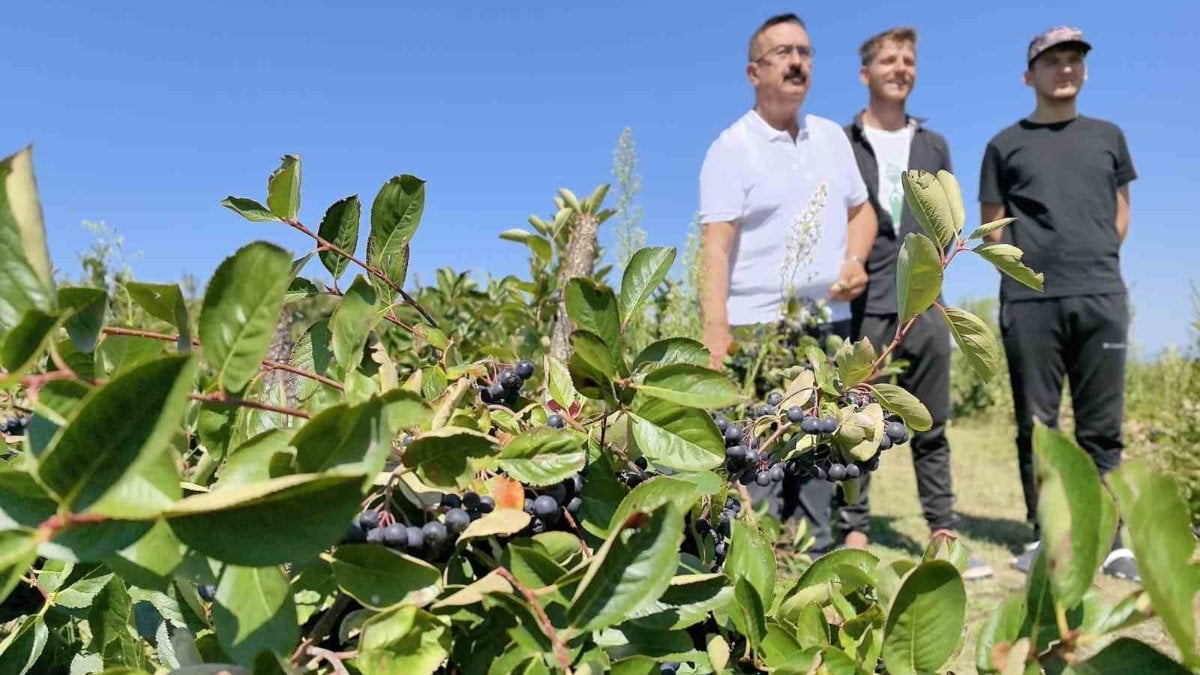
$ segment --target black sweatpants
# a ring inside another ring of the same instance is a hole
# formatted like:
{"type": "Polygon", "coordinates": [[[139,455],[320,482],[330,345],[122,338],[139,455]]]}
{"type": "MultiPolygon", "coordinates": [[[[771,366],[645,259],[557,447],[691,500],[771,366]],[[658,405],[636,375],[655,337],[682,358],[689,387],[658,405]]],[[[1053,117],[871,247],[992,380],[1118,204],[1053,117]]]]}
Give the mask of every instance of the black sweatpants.
{"type": "MultiPolygon", "coordinates": [[[[950,461],[950,449],[945,430],[950,411],[950,374],[951,340],[947,326],[939,310],[932,309],[920,315],[894,354],[894,358],[908,361],[909,365],[903,373],[897,376],[897,384],[917,397],[929,410],[933,423],[929,431],[913,433],[910,444],[916,476],[918,493],[924,516],[930,530],[953,529],[956,523],[950,461]]],[[[867,337],[878,353],[893,341],[898,327],[898,315],[856,315],[852,328],[854,340],[867,337]]],[[[869,528],[869,501],[870,473],[865,473],[860,480],[860,498],[856,504],[842,505],[839,511],[839,528],[843,533],[851,531],[867,532],[869,528]]]]}
{"type": "Polygon", "coordinates": [[[1018,461],[1029,521],[1036,526],[1037,492],[1031,437],[1035,418],[1050,427],[1057,427],[1064,376],[1069,380],[1075,421],[1075,440],[1092,458],[1102,476],[1119,465],[1123,448],[1121,431],[1124,409],[1124,376],[1129,319],[1127,294],[1121,293],[1051,298],[1005,303],[1001,306],[1000,321],[1012,386],[1017,432],[1018,461]]]}
{"type": "MultiPolygon", "coordinates": [[[[782,521],[799,516],[806,520],[813,540],[812,553],[822,553],[833,548],[833,513],[836,507],[835,494],[837,489],[833,483],[813,477],[798,477],[787,474],[781,484],[772,483],[764,487],[753,483],[746,488],[754,504],[766,502],[768,513],[782,521]]],[[[844,320],[822,325],[811,334],[823,343],[829,335],[836,335],[845,339],[851,335],[851,320],[844,320]]],[[[758,392],[759,397],[764,397],[767,392],[758,392]]]]}

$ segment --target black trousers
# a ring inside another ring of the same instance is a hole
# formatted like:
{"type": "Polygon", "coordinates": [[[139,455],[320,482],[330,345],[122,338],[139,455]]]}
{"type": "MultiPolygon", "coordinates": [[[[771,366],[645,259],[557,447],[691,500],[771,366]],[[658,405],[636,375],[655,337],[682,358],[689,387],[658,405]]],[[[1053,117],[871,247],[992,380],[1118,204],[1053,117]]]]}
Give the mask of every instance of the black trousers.
{"type": "MultiPolygon", "coordinates": [[[[773,483],[765,487],[752,483],[747,490],[754,504],[766,502],[768,513],[782,521],[798,516],[806,519],[813,541],[812,552],[821,553],[834,548],[833,530],[833,514],[836,508],[835,487],[832,483],[812,477],[799,478],[788,474],[782,483],[773,483]]],[[[822,325],[811,334],[823,343],[827,336],[836,335],[845,339],[851,335],[851,320],[845,320],[822,325]]],[[[758,392],[760,398],[768,392],[758,392]]]]}
{"type": "Polygon", "coordinates": [[[1092,457],[1102,477],[1120,464],[1123,447],[1121,431],[1124,411],[1124,378],[1129,322],[1127,295],[1122,293],[1051,298],[1005,303],[1001,306],[1000,321],[1013,393],[1019,470],[1027,509],[1027,518],[1036,528],[1037,488],[1031,438],[1035,418],[1050,427],[1057,427],[1064,377],[1069,381],[1075,420],[1075,440],[1092,457]]]}
{"type": "MultiPolygon", "coordinates": [[[[914,433],[910,441],[919,497],[925,519],[931,531],[954,528],[956,524],[950,460],[950,448],[945,432],[950,410],[950,375],[951,337],[939,310],[932,309],[920,315],[894,354],[894,358],[906,360],[909,366],[897,378],[897,384],[917,397],[929,410],[933,423],[928,431],[914,433]]],[[[854,318],[852,329],[854,339],[868,338],[878,353],[892,342],[898,329],[898,315],[859,315],[854,318]]],[[[839,530],[869,532],[870,473],[860,477],[860,497],[857,503],[842,505],[839,511],[839,530]]]]}

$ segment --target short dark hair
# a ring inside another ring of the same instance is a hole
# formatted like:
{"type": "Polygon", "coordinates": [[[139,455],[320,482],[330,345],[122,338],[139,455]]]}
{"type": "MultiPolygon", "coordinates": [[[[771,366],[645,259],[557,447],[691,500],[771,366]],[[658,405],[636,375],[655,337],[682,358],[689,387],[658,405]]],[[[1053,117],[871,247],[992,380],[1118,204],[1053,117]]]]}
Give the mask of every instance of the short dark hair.
{"type": "Polygon", "coordinates": [[[911,27],[897,27],[889,29],[871,37],[862,44],[859,51],[863,66],[868,65],[878,54],[885,42],[892,41],[903,43],[911,43],[915,51],[918,40],[916,30],[911,27]]]}
{"type": "Polygon", "coordinates": [[[756,40],[767,30],[777,25],[787,23],[794,23],[798,25],[802,28],[807,29],[805,22],[794,13],[777,14],[769,18],[753,33],[749,41],[748,54],[748,60],[752,61],[756,60],[754,55],[756,40]]]}

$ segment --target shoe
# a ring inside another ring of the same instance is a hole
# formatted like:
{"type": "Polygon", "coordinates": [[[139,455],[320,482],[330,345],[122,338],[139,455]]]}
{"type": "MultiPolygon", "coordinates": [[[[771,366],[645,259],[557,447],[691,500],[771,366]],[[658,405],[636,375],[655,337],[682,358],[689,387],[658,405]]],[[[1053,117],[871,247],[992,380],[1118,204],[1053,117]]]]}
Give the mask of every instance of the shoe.
{"type": "Polygon", "coordinates": [[[973,555],[970,554],[967,565],[962,575],[963,579],[968,581],[985,579],[994,575],[994,571],[991,565],[973,555]]]}
{"type": "Polygon", "coordinates": [[[1112,551],[1106,558],[1102,566],[1102,571],[1106,574],[1113,577],[1140,583],[1141,580],[1137,564],[1132,551],[1126,548],[1120,548],[1112,551]]]}
{"type": "Polygon", "coordinates": [[[1032,566],[1037,554],[1040,542],[1033,542],[1025,546],[1025,550],[1019,555],[1013,558],[1010,565],[1015,569],[1023,573],[1027,574],[1032,566]]]}
{"type": "Polygon", "coordinates": [[[868,549],[869,540],[865,533],[858,531],[851,531],[846,535],[843,543],[845,548],[864,550],[868,549]]]}

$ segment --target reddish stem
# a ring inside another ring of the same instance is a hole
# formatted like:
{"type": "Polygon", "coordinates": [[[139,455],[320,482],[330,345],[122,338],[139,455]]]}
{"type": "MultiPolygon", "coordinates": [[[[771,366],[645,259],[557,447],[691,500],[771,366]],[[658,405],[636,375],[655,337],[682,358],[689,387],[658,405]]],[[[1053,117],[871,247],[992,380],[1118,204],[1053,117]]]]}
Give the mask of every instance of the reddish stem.
{"type": "Polygon", "coordinates": [[[504,578],[523,595],[532,608],[539,621],[544,632],[551,641],[554,654],[562,669],[567,673],[571,672],[569,654],[564,643],[559,638],[558,634],[534,593],[522,584],[504,567],[497,567],[496,572],[504,578]]]}
{"type": "Polygon", "coordinates": [[[208,394],[190,394],[191,400],[238,407],[257,409],[307,419],[311,417],[307,412],[296,409],[268,404],[250,400],[231,397],[220,391],[208,394]]]}

